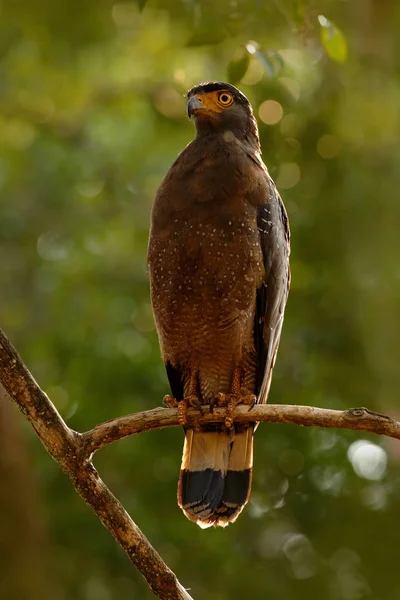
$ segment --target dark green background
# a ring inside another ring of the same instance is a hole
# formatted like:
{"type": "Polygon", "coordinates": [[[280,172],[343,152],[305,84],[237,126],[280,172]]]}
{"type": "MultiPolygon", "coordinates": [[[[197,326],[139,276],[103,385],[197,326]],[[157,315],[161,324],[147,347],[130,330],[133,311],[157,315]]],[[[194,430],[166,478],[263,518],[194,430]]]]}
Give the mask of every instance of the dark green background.
{"type": "MultiPolygon", "coordinates": [[[[193,138],[193,128],[185,115],[184,91],[203,80],[231,78],[251,100],[260,124],[263,157],[277,183],[289,214],[292,232],[292,287],[269,402],[344,408],[362,405],[397,416],[400,381],[399,150],[400,115],[400,3],[388,0],[336,1],[187,0],[135,2],[3,1],[0,26],[0,247],[1,254],[0,323],[70,426],[81,431],[113,417],[158,406],[168,389],[151,314],[145,259],[151,203],[160,180],[180,150],[193,138]],[[263,105],[283,111],[283,118],[274,124],[262,123],[258,109],[266,99],[280,103],[263,105]],[[322,29],[317,16],[323,15],[332,22],[322,29]]],[[[256,431],[253,493],[249,504],[235,525],[223,530],[201,530],[185,519],[176,504],[176,485],[184,434],[180,428],[141,434],[101,450],[95,462],[102,476],[196,600],[310,600],[395,600],[399,598],[400,447],[396,441],[351,432],[265,424],[256,431]],[[353,445],[355,472],[347,451],[354,442],[367,439],[383,448],[353,445]]],[[[144,581],[44,450],[20,415],[1,401],[0,516],[0,597],[4,600],[116,600],[152,597],[144,581]]]]}

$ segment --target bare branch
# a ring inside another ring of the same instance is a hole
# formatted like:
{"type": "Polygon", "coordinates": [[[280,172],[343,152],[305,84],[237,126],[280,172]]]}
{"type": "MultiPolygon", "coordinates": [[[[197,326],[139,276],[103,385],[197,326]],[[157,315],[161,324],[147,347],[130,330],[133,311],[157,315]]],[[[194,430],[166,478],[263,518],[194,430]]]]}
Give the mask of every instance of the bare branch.
{"type": "MultiPolygon", "coordinates": [[[[269,404],[265,405],[256,405],[250,409],[246,406],[237,406],[235,410],[235,421],[242,422],[266,422],[296,424],[302,426],[315,426],[329,428],[341,428],[366,431],[395,438],[400,439],[400,422],[386,416],[362,407],[342,411],[305,406],[269,404]]],[[[177,414],[177,409],[156,408],[151,410],[114,419],[99,425],[92,430],[82,434],[82,451],[85,456],[89,456],[107,444],[136,433],[178,425],[177,414]]],[[[217,408],[211,413],[208,406],[203,406],[204,417],[195,409],[188,409],[188,425],[195,425],[202,423],[221,422],[225,420],[225,409],[217,408]]]]}
{"type": "Polygon", "coordinates": [[[58,463],[70,479],[76,490],[97,515],[145,578],[154,594],[163,600],[193,600],[186,591],[122,506],[103,482],[90,461],[82,453],[83,436],[69,429],[47,396],[39,387],[2,331],[0,329],[0,381],[10,396],[31,424],[47,450],[58,463]]]}

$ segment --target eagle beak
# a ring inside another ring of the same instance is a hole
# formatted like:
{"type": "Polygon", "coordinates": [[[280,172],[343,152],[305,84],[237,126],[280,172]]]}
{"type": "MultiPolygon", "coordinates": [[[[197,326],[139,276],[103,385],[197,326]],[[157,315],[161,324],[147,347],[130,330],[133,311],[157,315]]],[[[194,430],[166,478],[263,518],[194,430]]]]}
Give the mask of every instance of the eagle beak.
{"type": "Polygon", "coordinates": [[[198,97],[194,96],[189,99],[187,106],[187,113],[189,118],[191,118],[195,115],[197,111],[204,110],[205,108],[202,103],[200,98],[197,96],[198,97]]]}

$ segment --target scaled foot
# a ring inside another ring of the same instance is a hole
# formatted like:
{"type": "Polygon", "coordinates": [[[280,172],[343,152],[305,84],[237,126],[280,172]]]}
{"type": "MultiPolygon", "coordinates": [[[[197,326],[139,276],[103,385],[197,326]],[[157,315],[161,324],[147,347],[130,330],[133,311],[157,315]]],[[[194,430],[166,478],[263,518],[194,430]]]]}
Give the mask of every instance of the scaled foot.
{"type": "Polygon", "coordinates": [[[189,407],[196,408],[202,415],[204,414],[202,409],[201,404],[199,397],[194,394],[191,394],[181,400],[177,400],[173,397],[169,395],[166,395],[163,400],[165,405],[171,408],[178,408],[178,421],[180,425],[187,425],[187,411],[189,407]]]}
{"type": "Polygon", "coordinates": [[[210,405],[210,411],[216,405],[226,407],[225,422],[225,426],[229,429],[233,427],[235,409],[237,405],[244,404],[253,407],[257,400],[256,396],[254,394],[243,391],[239,392],[241,393],[232,394],[219,393],[217,400],[213,404],[213,406],[210,405]]]}

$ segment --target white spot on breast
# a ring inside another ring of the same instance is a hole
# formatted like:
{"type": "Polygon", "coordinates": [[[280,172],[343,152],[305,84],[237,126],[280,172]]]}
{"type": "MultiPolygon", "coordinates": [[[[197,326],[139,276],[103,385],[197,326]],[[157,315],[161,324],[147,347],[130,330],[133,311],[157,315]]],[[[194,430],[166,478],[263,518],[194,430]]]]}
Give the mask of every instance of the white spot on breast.
{"type": "Polygon", "coordinates": [[[235,136],[232,131],[228,131],[230,130],[224,132],[223,137],[224,141],[228,142],[229,143],[233,142],[235,140],[235,136]]]}

